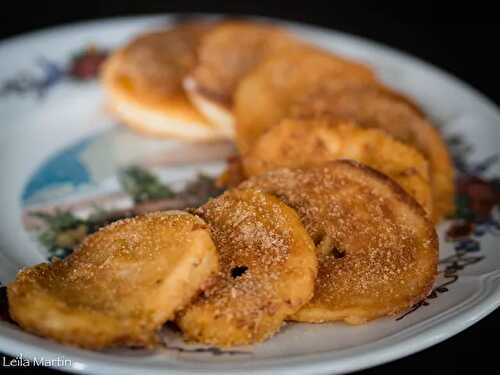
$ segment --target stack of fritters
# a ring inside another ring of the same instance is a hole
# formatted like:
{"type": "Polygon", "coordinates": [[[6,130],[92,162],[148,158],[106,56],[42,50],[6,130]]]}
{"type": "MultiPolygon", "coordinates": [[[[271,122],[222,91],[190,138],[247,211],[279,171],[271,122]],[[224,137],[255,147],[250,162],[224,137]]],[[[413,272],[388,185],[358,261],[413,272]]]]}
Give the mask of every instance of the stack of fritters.
{"type": "Polygon", "coordinates": [[[406,310],[429,293],[437,273],[438,241],[434,225],[454,210],[453,168],[445,144],[422,110],[410,99],[379,82],[372,69],[301,41],[282,29],[265,24],[246,21],[224,21],[212,23],[189,23],[141,36],[114,54],[104,68],[103,83],[109,94],[111,108],[129,126],[151,134],[201,140],[234,137],[238,150],[220,180],[229,191],[188,213],[158,213],[114,224],[89,237],[68,259],[23,270],[8,288],[11,317],[27,330],[67,343],[93,348],[117,345],[153,345],[162,324],[173,319],[188,339],[218,346],[249,344],[264,340],[277,332],[285,321],[322,322],[342,320],[353,325],[406,310]]]}
{"type": "MultiPolygon", "coordinates": [[[[285,119],[300,119],[306,128],[309,120],[323,119],[333,124],[343,120],[363,128],[376,128],[421,153],[429,165],[429,178],[433,204],[417,199],[436,222],[453,212],[454,189],[452,164],[445,145],[439,133],[412,100],[379,82],[374,72],[366,66],[339,56],[302,41],[281,28],[263,23],[235,20],[214,22],[191,22],[141,35],[112,55],[102,71],[103,83],[109,98],[110,106],[122,121],[137,130],[153,135],[205,141],[223,138],[235,138],[241,157],[256,153],[255,147],[260,148],[260,158],[265,161],[273,151],[256,144],[262,135],[285,119]]],[[[236,167],[234,161],[232,167],[221,181],[233,185],[254,174],[236,167]]],[[[339,152],[324,159],[348,158],[357,159],[351,155],[339,152]]],[[[286,139],[291,134],[283,134],[274,144],[289,143],[286,139]]]]}

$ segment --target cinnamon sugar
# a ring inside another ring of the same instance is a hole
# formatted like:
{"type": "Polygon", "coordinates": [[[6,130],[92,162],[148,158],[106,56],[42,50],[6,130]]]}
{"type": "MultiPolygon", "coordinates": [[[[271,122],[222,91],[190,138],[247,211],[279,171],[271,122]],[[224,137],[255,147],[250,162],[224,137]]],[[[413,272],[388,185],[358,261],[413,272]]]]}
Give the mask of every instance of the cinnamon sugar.
{"type": "Polygon", "coordinates": [[[242,188],[256,188],[275,194],[297,211],[306,228],[317,244],[327,239],[332,246],[342,250],[344,256],[337,259],[333,253],[318,252],[319,270],[314,297],[309,305],[333,311],[351,308],[365,309],[367,314],[382,315],[388,310],[403,309],[418,299],[435,275],[437,256],[437,244],[433,227],[425,218],[421,209],[399,188],[392,181],[372,170],[350,161],[339,161],[308,169],[281,169],[253,178],[242,184],[242,188]]]}
{"type": "Polygon", "coordinates": [[[217,282],[200,296],[179,318],[178,322],[184,332],[188,337],[207,343],[219,345],[232,345],[253,343],[267,338],[278,330],[286,317],[295,312],[312,296],[316,271],[316,260],[313,244],[295,212],[273,196],[249,189],[245,190],[234,189],[220,196],[194,211],[209,224],[212,238],[219,252],[220,267],[217,282]],[[245,269],[236,277],[232,272],[236,269],[245,269]]]}

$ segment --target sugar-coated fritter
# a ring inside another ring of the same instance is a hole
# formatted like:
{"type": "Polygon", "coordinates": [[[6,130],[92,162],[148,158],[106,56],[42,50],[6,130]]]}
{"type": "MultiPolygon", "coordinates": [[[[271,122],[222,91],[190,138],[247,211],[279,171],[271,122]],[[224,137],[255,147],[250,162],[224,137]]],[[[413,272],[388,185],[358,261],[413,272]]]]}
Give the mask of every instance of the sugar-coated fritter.
{"type": "Polygon", "coordinates": [[[318,275],[313,299],[297,313],[292,316],[293,320],[309,322],[342,321],[358,324],[386,315],[400,313],[428,295],[437,274],[438,244],[436,232],[420,206],[393,181],[373,169],[352,161],[336,161],[305,169],[280,169],[249,179],[240,188],[251,188],[274,194],[297,211],[308,232],[317,246],[318,262],[318,275]]]}
{"type": "Polygon", "coordinates": [[[184,307],[210,282],[210,278],[218,271],[218,257],[206,224],[202,219],[180,211],[171,211],[122,220],[114,223],[87,237],[79,248],[65,260],[57,260],[50,264],[41,264],[22,270],[8,287],[8,296],[10,315],[23,329],[63,343],[94,349],[117,345],[136,346],[151,346],[155,344],[157,331],[168,320],[172,319],[176,311],[184,307]]]}
{"type": "Polygon", "coordinates": [[[289,49],[304,48],[304,44],[295,38],[285,30],[267,23],[244,21],[228,21],[220,23],[207,32],[203,38],[198,49],[198,61],[190,75],[202,93],[205,93],[221,103],[230,106],[234,92],[240,80],[261,62],[266,59],[289,49]]]}
{"type": "Polygon", "coordinates": [[[209,22],[191,22],[177,25],[171,28],[144,33],[114,53],[104,65],[102,75],[103,85],[108,97],[109,107],[123,123],[140,132],[159,137],[178,137],[189,140],[209,140],[228,136],[225,129],[212,125],[195,109],[186,95],[183,86],[183,80],[195,65],[197,60],[197,50],[201,37],[214,26],[209,22]]]}
{"type": "Polygon", "coordinates": [[[208,224],[219,254],[220,264],[220,271],[213,285],[202,294],[178,317],[177,322],[185,336],[189,339],[217,346],[229,346],[255,343],[266,339],[278,331],[287,317],[296,312],[312,297],[317,269],[317,262],[313,243],[300,221],[296,212],[271,195],[252,190],[230,190],[221,196],[210,201],[196,211],[208,224]]]}
{"type": "Polygon", "coordinates": [[[428,215],[432,215],[432,195],[429,180],[429,169],[427,161],[417,150],[394,139],[387,133],[378,129],[372,129],[362,128],[349,121],[337,121],[330,118],[322,119],[285,119],[262,135],[250,150],[242,158],[246,177],[259,175],[268,171],[285,167],[291,168],[315,166],[331,160],[342,159],[350,159],[360,162],[381,172],[394,180],[422,206],[428,215]]]}
{"type": "Polygon", "coordinates": [[[324,81],[343,82],[373,82],[375,77],[372,71],[364,65],[348,60],[328,52],[311,47],[290,51],[266,60],[242,80],[235,93],[234,110],[236,121],[236,142],[241,153],[245,153],[258,138],[262,134],[268,129],[276,124],[288,114],[290,107],[295,100],[324,81]]]}
{"type": "Polygon", "coordinates": [[[208,118],[215,123],[230,128],[234,127],[234,119],[232,113],[233,95],[241,79],[260,63],[271,56],[289,49],[301,48],[302,44],[285,30],[267,23],[247,21],[233,21],[220,22],[203,37],[198,50],[198,62],[185,82],[185,88],[196,107],[208,118]]]}
{"type": "Polygon", "coordinates": [[[453,165],[446,146],[438,130],[427,120],[417,112],[404,100],[387,92],[376,85],[359,84],[343,87],[331,82],[320,85],[306,95],[297,98],[288,115],[301,118],[322,117],[328,116],[337,119],[343,119],[355,121],[360,126],[382,129],[401,141],[417,148],[429,161],[431,184],[433,196],[433,217],[435,222],[452,213],[454,209],[454,174],[453,165]]]}

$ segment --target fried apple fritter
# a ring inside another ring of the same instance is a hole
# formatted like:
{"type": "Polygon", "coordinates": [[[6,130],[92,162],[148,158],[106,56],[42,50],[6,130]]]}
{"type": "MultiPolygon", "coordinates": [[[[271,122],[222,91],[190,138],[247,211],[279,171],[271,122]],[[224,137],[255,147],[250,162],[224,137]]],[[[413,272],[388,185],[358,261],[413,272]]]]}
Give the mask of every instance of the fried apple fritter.
{"type": "Polygon", "coordinates": [[[359,324],[378,317],[403,311],[428,295],[437,274],[438,244],[436,232],[420,206],[393,181],[376,171],[353,161],[332,161],[316,167],[277,170],[249,179],[242,184],[240,188],[251,188],[274,194],[297,211],[308,232],[317,246],[318,272],[313,299],[290,319],[299,321],[318,322],[342,320],[352,324],[359,324]]]}
{"type": "Polygon", "coordinates": [[[337,121],[330,118],[322,119],[285,119],[262,135],[250,150],[242,158],[246,177],[259,175],[271,170],[282,168],[308,167],[322,164],[327,161],[339,159],[350,159],[360,162],[381,172],[394,180],[422,206],[428,215],[432,215],[432,197],[429,179],[429,167],[427,161],[417,150],[394,139],[388,134],[380,130],[362,128],[349,121],[337,121]]]}
{"type": "Polygon", "coordinates": [[[218,270],[218,257],[206,224],[202,219],[180,211],[162,212],[116,222],[87,237],[79,248],[65,260],[57,260],[50,264],[41,264],[22,270],[8,287],[9,308],[12,319],[28,331],[64,343],[92,349],[118,345],[137,346],[152,346],[156,341],[156,333],[165,322],[173,318],[176,311],[186,306],[195,295],[203,289],[218,270]]]}
{"type": "Polygon", "coordinates": [[[227,136],[222,129],[209,123],[192,105],[185,93],[182,82],[186,75],[194,67],[197,60],[197,49],[202,36],[214,26],[210,23],[204,22],[180,24],[172,28],[150,32],[141,35],[113,54],[104,65],[102,73],[103,86],[109,98],[109,107],[125,124],[140,132],[160,137],[180,137],[191,140],[209,140],[227,136]]]}
{"type": "Polygon", "coordinates": [[[189,77],[195,81],[198,91],[230,109],[234,92],[241,79],[253,69],[259,63],[269,57],[291,48],[297,48],[303,44],[286,31],[270,24],[246,21],[229,21],[220,23],[204,36],[198,50],[198,61],[189,77]]]}
{"type": "Polygon", "coordinates": [[[297,97],[303,95],[320,83],[326,80],[346,82],[354,81],[371,82],[375,80],[373,72],[365,66],[318,49],[308,48],[286,52],[271,58],[261,64],[251,73],[242,80],[235,93],[234,110],[236,118],[236,142],[241,153],[245,153],[258,138],[262,134],[268,129],[276,124],[288,114],[290,106],[297,97]]]}
{"type": "Polygon", "coordinates": [[[285,318],[299,310],[312,297],[317,269],[317,262],[313,244],[294,210],[288,207],[278,199],[270,195],[252,190],[230,190],[221,196],[210,201],[195,212],[209,224],[212,236],[218,250],[221,268],[215,283],[200,296],[185,311],[181,312],[177,322],[184,334],[189,339],[218,346],[229,346],[256,343],[269,337],[279,330],[285,318]]]}
{"type": "Polygon", "coordinates": [[[289,116],[302,118],[329,117],[354,121],[361,126],[365,127],[382,129],[401,141],[415,147],[428,159],[430,167],[430,174],[433,199],[433,220],[437,222],[454,211],[454,172],[453,165],[446,146],[437,129],[433,127],[431,123],[414,110],[407,102],[373,85],[361,84],[344,87],[329,82],[318,86],[316,89],[297,99],[290,111],[289,116]]]}
{"type": "Polygon", "coordinates": [[[234,128],[234,117],[232,111],[233,97],[237,86],[243,77],[256,67],[259,63],[273,55],[281,53],[289,49],[304,48],[303,44],[286,31],[267,23],[244,21],[229,21],[220,23],[205,35],[198,49],[198,62],[185,81],[185,88],[194,105],[208,118],[214,123],[230,128],[234,128]]]}

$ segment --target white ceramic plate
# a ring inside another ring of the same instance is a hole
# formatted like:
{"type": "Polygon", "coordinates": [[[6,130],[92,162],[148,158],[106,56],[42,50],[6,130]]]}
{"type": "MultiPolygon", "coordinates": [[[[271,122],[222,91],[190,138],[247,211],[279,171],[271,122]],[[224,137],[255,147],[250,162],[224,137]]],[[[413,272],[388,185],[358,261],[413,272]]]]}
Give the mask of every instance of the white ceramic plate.
{"type": "MultiPolygon", "coordinates": [[[[452,141],[453,149],[462,170],[461,187],[461,224],[455,219],[439,226],[442,270],[433,294],[403,317],[393,317],[354,327],[341,324],[289,324],[280,333],[264,344],[227,351],[186,344],[174,333],[167,333],[168,348],[152,352],[133,350],[93,352],[65,346],[25,333],[7,321],[0,321],[0,350],[15,356],[55,361],[51,364],[64,370],[96,374],[166,373],[173,374],[199,373],[216,374],[237,372],[243,374],[333,374],[372,366],[411,354],[443,340],[471,325],[500,305],[500,216],[496,205],[500,200],[495,176],[500,176],[500,165],[494,157],[500,143],[500,112],[488,99],[455,78],[423,62],[376,43],[336,32],[294,24],[285,24],[302,37],[329,49],[369,63],[387,83],[413,96],[452,141]],[[461,238],[445,239],[451,225],[461,238]],[[481,223],[475,222],[478,215],[483,217],[481,223]]],[[[57,28],[11,39],[0,44],[0,280],[4,285],[13,279],[18,268],[47,260],[49,250],[39,242],[40,224],[30,213],[58,208],[84,218],[97,209],[124,209],[132,204],[129,196],[123,192],[116,177],[118,171],[131,165],[139,165],[149,170],[176,191],[200,171],[213,176],[221,170],[224,158],[231,153],[231,145],[221,144],[199,147],[180,143],[154,141],[136,136],[115,123],[104,111],[102,93],[93,76],[93,70],[103,50],[113,49],[138,32],[173,20],[164,16],[92,22],[57,28]],[[92,43],[98,52],[87,49],[92,43]]],[[[50,234],[45,233],[46,242],[50,242],[50,234]]],[[[61,254],[61,250],[52,249],[52,253],[61,254]]]]}

